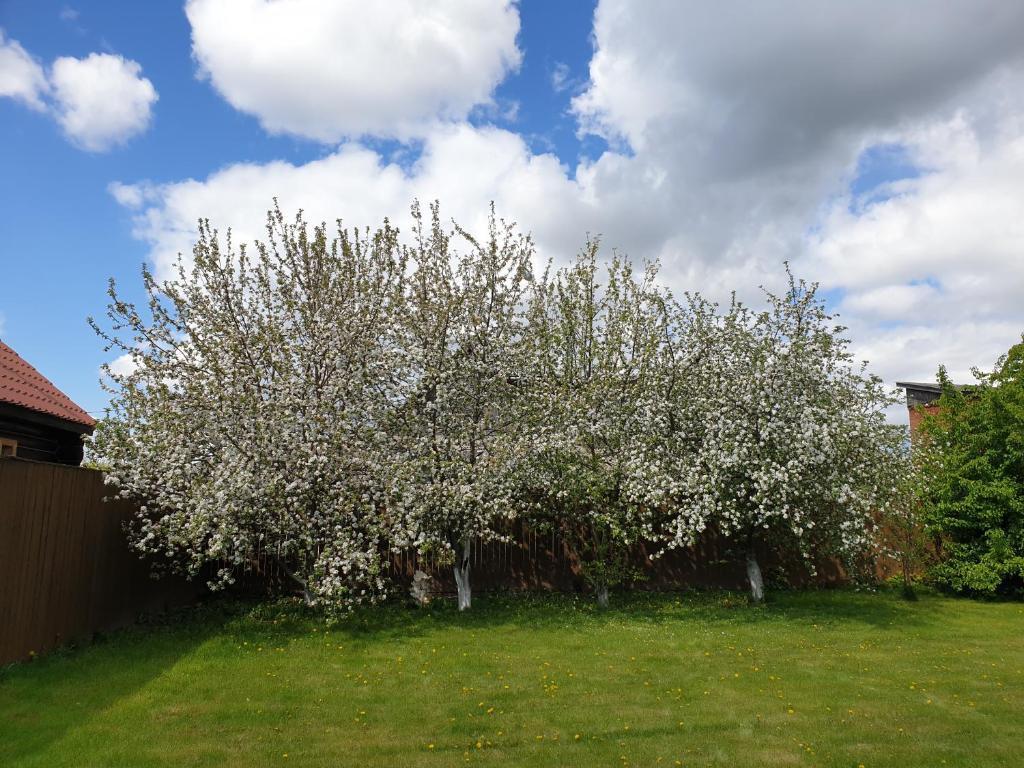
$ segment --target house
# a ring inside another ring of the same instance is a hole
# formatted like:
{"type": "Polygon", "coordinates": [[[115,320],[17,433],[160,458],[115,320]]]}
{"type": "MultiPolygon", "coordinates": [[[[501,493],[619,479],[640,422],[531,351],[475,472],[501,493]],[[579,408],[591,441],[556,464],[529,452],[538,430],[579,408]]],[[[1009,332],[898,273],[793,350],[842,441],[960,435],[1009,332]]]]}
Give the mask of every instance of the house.
{"type": "Polygon", "coordinates": [[[7,345],[0,341],[0,457],[14,456],[33,460],[75,465],[81,464],[83,456],[83,436],[92,433],[96,421],[7,345]]]}
{"type": "MultiPolygon", "coordinates": [[[[937,402],[941,395],[941,386],[936,382],[927,383],[917,382],[896,382],[896,386],[904,389],[906,393],[906,401],[908,410],[911,439],[913,439],[925,414],[932,414],[938,411],[937,402]]],[[[953,385],[958,389],[970,389],[972,385],[953,385]]]]}

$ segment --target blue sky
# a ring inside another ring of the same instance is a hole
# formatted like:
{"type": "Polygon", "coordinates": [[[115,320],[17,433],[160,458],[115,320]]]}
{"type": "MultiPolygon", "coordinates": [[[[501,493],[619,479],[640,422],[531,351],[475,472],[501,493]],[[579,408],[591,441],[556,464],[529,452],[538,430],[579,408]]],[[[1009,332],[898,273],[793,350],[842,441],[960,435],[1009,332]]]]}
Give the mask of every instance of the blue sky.
{"type": "MultiPolygon", "coordinates": [[[[77,4],[60,2],[4,0],[0,5],[0,28],[43,63],[61,56],[84,57],[93,52],[110,52],[138,62],[159,93],[149,129],[109,152],[86,153],[67,141],[54,121],[9,99],[0,99],[0,146],[4,147],[0,183],[0,336],[91,413],[101,413],[105,398],[98,385],[98,367],[105,359],[101,344],[86,323],[87,316],[102,315],[108,278],[114,277],[129,296],[137,296],[139,266],[147,259],[149,247],[132,236],[132,218],[107,191],[111,181],[147,179],[159,183],[204,176],[225,165],[240,161],[261,162],[282,159],[301,164],[326,153],[324,145],[299,137],[267,134],[255,118],[235,110],[197,77],[190,44],[190,27],[182,6],[175,3],[112,2],[77,4]]],[[[593,2],[552,3],[533,0],[520,5],[522,65],[496,88],[495,101],[518,103],[515,119],[491,119],[482,109],[472,122],[511,125],[541,151],[554,152],[570,165],[582,155],[595,155],[606,143],[597,136],[577,138],[575,121],[568,110],[573,88],[586,81],[593,2]],[[562,64],[571,80],[561,92],[552,87],[552,74],[562,64]]],[[[370,143],[388,154],[401,146],[387,140],[370,143]]]]}
{"type": "Polygon", "coordinates": [[[786,0],[770,12],[754,2],[731,14],[699,2],[523,2],[436,3],[437,19],[402,10],[405,38],[427,42],[396,57],[388,11],[362,12],[357,3],[283,0],[272,23],[261,0],[192,0],[191,4],[122,2],[84,3],[6,0],[0,7],[0,337],[91,413],[103,410],[97,368],[109,358],[84,319],[103,312],[108,277],[137,297],[139,264],[166,268],[168,254],[189,248],[187,234],[196,214],[246,234],[258,232],[258,213],[278,194],[284,206],[364,224],[402,216],[413,196],[440,198],[459,219],[474,222],[489,200],[534,233],[545,258],[565,259],[590,231],[635,256],[661,259],[666,281],[681,289],[755,296],[759,283],[776,284],[783,258],[822,286],[851,329],[856,346],[887,379],[927,377],[941,361],[965,376],[972,364],[988,365],[1022,330],[1024,179],[1020,131],[1024,17],[1014,3],[985,0],[988,22],[972,3],[950,0],[923,21],[916,1],[888,17],[880,0],[809,15],[806,0],[786,0]],[[294,40],[260,39],[277,28],[300,30],[294,40]],[[376,73],[352,84],[347,70],[376,73]]]}
{"type": "MultiPolygon", "coordinates": [[[[98,385],[98,366],[105,360],[101,344],[86,323],[86,317],[102,315],[108,278],[113,277],[128,294],[138,297],[138,270],[149,254],[145,244],[133,238],[131,217],[106,190],[111,181],[145,179],[157,182],[204,176],[230,162],[286,159],[300,164],[325,154],[323,145],[298,137],[267,134],[254,117],[236,111],[196,76],[190,49],[190,27],[182,7],[174,3],[103,2],[84,5],[36,1],[0,3],[0,28],[44,63],[61,56],[83,57],[95,51],[116,53],[141,64],[143,73],[160,91],[149,130],[112,151],[85,153],[67,141],[54,121],[9,99],[0,99],[0,146],[4,146],[0,187],[0,229],[5,233],[0,248],[0,336],[91,413],[101,413],[105,398],[98,385]]],[[[519,102],[515,120],[491,120],[484,114],[471,116],[474,122],[512,123],[537,148],[558,153],[567,163],[605,143],[595,136],[579,141],[568,109],[571,90],[555,91],[551,76],[557,64],[565,65],[574,81],[584,82],[591,49],[589,36],[593,5],[587,2],[550,4],[540,1],[521,5],[523,66],[497,88],[496,100],[519,102]]],[[[375,143],[387,153],[398,148],[393,140],[375,143]]]]}

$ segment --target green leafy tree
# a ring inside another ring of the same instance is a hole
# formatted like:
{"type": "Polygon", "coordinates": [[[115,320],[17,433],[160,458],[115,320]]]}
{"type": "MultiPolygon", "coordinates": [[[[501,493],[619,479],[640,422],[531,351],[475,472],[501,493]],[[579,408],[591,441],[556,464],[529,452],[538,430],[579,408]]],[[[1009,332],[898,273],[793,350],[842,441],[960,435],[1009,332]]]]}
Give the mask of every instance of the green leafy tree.
{"type": "Polygon", "coordinates": [[[1024,341],[1013,346],[998,362],[993,373],[974,372],[979,384],[962,389],[952,385],[944,369],[938,371],[942,392],[936,413],[927,414],[922,422],[920,452],[925,481],[926,523],[940,538],[942,560],[930,572],[936,583],[959,593],[980,595],[1019,594],[1024,590],[1024,341]]]}

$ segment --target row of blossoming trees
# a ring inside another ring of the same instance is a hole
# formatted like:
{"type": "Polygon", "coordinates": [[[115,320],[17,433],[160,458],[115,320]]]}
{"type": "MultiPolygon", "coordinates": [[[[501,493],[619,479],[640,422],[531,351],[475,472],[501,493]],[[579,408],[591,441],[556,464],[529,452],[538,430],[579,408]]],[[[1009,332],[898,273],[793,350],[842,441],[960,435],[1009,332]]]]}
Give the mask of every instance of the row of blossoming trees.
{"type": "Polygon", "coordinates": [[[113,401],[90,450],[120,493],[141,503],[131,537],[141,552],[162,554],[195,576],[211,562],[221,565],[215,581],[229,584],[236,569],[271,553],[311,601],[340,607],[377,599],[387,592],[385,552],[402,547],[448,559],[455,571],[460,609],[470,606],[470,544],[503,536],[512,518],[558,528],[576,545],[600,600],[631,572],[626,548],[642,538],[657,552],[688,546],[712,529],[745,557],[752,595],[760,601],[764,587],[757,552],[799,552],[811,564],[823,555],[858,556],[869,542],[873,513],[887,505],[902,452],[903,432],[884,423],[891,395],[851,359],[842,333],[810,286],[790,278],[788,290],[757,311],[735,300],[722,307],[695,294],[673,296],[659,281],[654,264],[638,270],[624,258],[600,259],[597,242],[589,242],[574,263],[559,270],[538,268],[531,240],[492,215],[485,238],[442,225],[436,206],[426,215],[414,204],[412,233],[404,240],[388,222],[374,232],[311,226],[272,210],[263,240],[246,249],[201,223],[191,260],[179,260],[174,278],[162,282],[143,272],[146,305],[128,303],[110,286],[109,324],[94,327],[133,364],[106,371],[113,401]]]}

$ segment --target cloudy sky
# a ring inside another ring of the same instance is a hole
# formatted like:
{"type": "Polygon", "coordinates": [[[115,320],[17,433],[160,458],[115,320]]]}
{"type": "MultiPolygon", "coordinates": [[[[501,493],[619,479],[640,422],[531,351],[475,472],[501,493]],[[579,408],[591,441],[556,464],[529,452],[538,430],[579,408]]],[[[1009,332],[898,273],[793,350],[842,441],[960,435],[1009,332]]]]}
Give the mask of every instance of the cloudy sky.
{"type": "Polygon", "coordinates": [[[885,379],[931,379],[939,362],[963,380],[973,365],[988,366],[1024,332],[1024,4],[1017,0],[697,1],[401,0],[189,0],[185,3],[65,3],[42,0],[0,0],[0,336],[91,412],[104,407],[96,372],[105,355],[84,319],[102,313],[109,276],[137,295],[139,265],[148,260],[160,272],[179,251],[189,251],[199,216],[246,239],[259,235],[265,210],[276,195],[285,211],[304,208],[312,218],[376,225],[384,215],[404,224],[411,199],[441,199],[445,212],[472,228],[480,225],[488,200],[534,235],[542,257],[564,262],[590,233],[635,258],[659,258],[673,288],[756,298],[759,285],[779,286],[786,258],[799,276],[818,281],[864,359],[885,379]]]}

